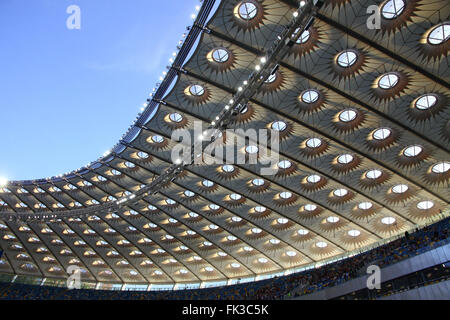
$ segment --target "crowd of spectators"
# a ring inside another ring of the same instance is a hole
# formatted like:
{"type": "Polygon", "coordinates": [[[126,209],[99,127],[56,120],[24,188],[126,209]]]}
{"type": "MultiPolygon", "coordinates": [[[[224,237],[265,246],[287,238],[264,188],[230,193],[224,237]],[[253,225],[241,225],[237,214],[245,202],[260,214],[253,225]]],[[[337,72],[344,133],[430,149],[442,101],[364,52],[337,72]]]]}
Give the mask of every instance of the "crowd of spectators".
{"type": "Polygon", "coordinates": [[[334,286],[365,274],[367,265],[376,264],[381,268],[418,254],[422,253],[427,250],[443,244],[442,242],[448,242],[450,220],[448,218],[440,222],[426,227],[411,234],[406,231],[405,236],[369,251],[335,263],[323,266],[311,272],[305,272],[291,275],[280,281],[277,279],[274,284],[265,286],[257,290],[254,295],[249,298],[257,299],[280,299],[288,297],[294,297],[314,292],[324,288],[334,286]]]}
{"type": "Polygon", "coordinates": [[[416,231],[411,234],[406,233],[403,237],[371,250],[343,260],[314,269],[281,277],[243,284],[205,289],[158,291],[143,292],[135,291],[77,290],[69,290],[65,288],[0,283],[0,299],[58,299],[62,300],[89,299],[108,300],[112,299],[155,300],[181,300],[214,299],[240,300],[245,299],[286,299],[314,292],[324,288],[334,286],[364,274],[366,266],[373,264],[383,267],[442,245],[449,242],[449,229],[450,217],[439,222],[416,231]]]}

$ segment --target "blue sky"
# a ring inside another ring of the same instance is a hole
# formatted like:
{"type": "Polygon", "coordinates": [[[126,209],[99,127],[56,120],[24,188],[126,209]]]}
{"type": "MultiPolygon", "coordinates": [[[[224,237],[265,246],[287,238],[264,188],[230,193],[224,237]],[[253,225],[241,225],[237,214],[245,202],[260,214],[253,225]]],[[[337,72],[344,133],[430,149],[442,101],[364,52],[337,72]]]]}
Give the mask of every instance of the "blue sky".
{"type": "Polygon", "coordinates": [[[0,128],[2,135],[0,150],[0,176],[12,180],[43,178],[52,176],[79,168],[98,158],[116,143],[131,124],[160,76],[187,26],[192,24],[191,14],[196,12],[195,6],[201,4],[197,0],[0,0],[0,128]],[[74,4],[79,6],[81,11],[81,30],[70,30],[66,27],[67,7],[74,4]]]}

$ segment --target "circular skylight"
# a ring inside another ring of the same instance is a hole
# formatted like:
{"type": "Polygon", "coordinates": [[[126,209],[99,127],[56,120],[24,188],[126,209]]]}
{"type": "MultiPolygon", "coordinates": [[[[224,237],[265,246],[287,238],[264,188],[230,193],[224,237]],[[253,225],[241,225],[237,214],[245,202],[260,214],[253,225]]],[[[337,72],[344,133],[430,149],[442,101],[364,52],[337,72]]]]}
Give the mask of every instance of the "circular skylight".
{"type": "Polygon", "coordinates": [[[432,170],[434,173],[441,174],[447,172],[450,168],[450,163],[446,161],[444,162],[440,162],[432,166],[432,170]]]}
{"type": "Polygon", "coordinates": [[[256,212],[261,213],[266,211],[266,208],[262,206],[256,206],[254,209],[256,212]]]}
{"type": "Polygon", "coordinates": [[[243,2],[239,7],[238,9],[239,15],[242,19],[246,20],[250,20],[254,18],[256,16],[257,12],[257,8],[253,3],[249,2],[243,2]]]}
{"type": "Polygon", "coordinates": [[[238,263],[232,263],[231,266],[233,268],[239,268],[240,266],[240,264],[238,263]]]}
{"type": "Polygon", "coordinates": [[[291,167],[292,163],[288,160],[283,160],[278,163],[278,167],[281,169],[286,169],[290,167],[291,167]]]}
{"type": "Polygon", "coordinates": [[[396,74],[392,73],[386,73],[380,78],[378,82],[378,86],[383,89],[388,89],[392,88],[398,83],[399,79],[399,78],[396,74]]]}
{"type": "Polygon", "coordinates": [[[171,205],[172,205],[176,204],[176,200],[175,202],[174,200],[169,198],[170,199],[167,199],[165,200],[166,204],[171,205]]]}
{"type": "Polygon", "coordinates": [[[222,257],[223,257],[227,256],[227,253],[223,252],[219,251],[221,252],[218,252],[218,255],[222,257]]]}
{"type": "Polygon", "coordinates": [[[276,121],[272,123],[271,128],[276,131],[284,131],[286,129],[287,125],[284,121],[276,121]]]}
{"type": "Polygon", "coordinates": [[[178,113],[171,113],[169,116],[170,120],[173,122],[174,122],[178,123],[182,121],[183,119],[182,115],[178,113]]]}
{"type": "Polygon", "coordinates": [[[414,157],[418,155],[422,152],[423,148],[421,146],[417,145],[412,145],[414,146],[410,146],[404,149],[403,154],[404,155],[407,157],[414,157]]]}
{"type": "Polygon", "coordinates": [[[249,145],[251,146],[248,146],[245,148],[246,152],[250,154],[254,154],[258,152],[258,147],[253,145],[249,145]]]}
{"type": "Polygon", "coordinates": [[[112,169],[111,172],[113,175],[117,176],[121,174],[121,172],[115,169],[112,169]]]}
{"type": "Polygon", "coordinates": [[[318,175],[311,175],[307,177],[307,181],[310,183],[314,183],[312,184],[319,182],[321,179],[322,178],[318,175]]]}
{"type": "Polygon", "coordinates": [[[214,271],[214,268],[213,268],[209,266],[207,266],[206,268],[205,266],[205,271],[210,272],[214,271]]]}
{"type": "Polygon", "coordinates": [[[338,162],[342,164],[347,164],[351,162],[352,160],[353,162],[353,156],[349,154],[342,154],[344,155],[340,155],[337,159],[338,162]]]}
{"type": "Polygon", "coordinates": [[[387,138],[391,135],[391,130],[387,128],[380,128],[376,130],[375,130],[372,135],[375,140],[383,140],[387,138]]]}
{"type": "Polygon", "coordinates": [[[279,244],[280,242],[280,240],[278,239],[272,238],[274,239],[270,239],[270,243],[276,245],[274,244],[279,244]]]}
{"type": "Polygon", "coordinates": [[[292,193],[288,191],[284,191],[286,192],[281,192],[279,195],[281,198],[286,199],[290,198],[292,195],[292,193]]]}
{"type": "Polygon", "coordinates": [[[333,194],[337,197],[342,197],[348,194],[348,191],[346,189],[340,188],[341,189],[337,189],[333,191],[333,194]]]}
{"type": "Polygon", "coordinates": [[[252,233],[257,234],[261,233],[263,231],[259,228],[252,228],[251,231],[252,233]]]}
{"type": "Polygon", "coordinates": [[[284,224],[288,223],[289,220],[286,218],[278,218],[277,221],[278,224],[284,224]]]}
{"type": "Polygon", "coordinates": [[[211,210],[218,210],[220,207],[216,204],[210,204],[209,207],[211,210]]]}
{"type": "Polygon", "coordinates": [[[432,107],[436,104],[437,100],[436,95],[426,94],[421,96],[416,100],[415,105],[415,107],[420,110],[424,110],[428,109],[432,107]]]}
{"type": "Polygon", "coordinates": [[[311,138],[306,141],[306,145],[310,148],[315,148],[319,147],[322,143],[321,139],[317,138],[311,138]]]}
{"type": "Polygon", "coordinates": [[[320,248],[324,248],[327,247],[327,243],[322,241],[319,242],[318,243],[317,241],[316,246],[320,248]]]}
{"type": "Polygon", "coordinates": [[[242,221],[242,218],[235,216],[233,216],[231,220],[234,222],[238,222],[242,221]]]}
{"type": "Polygon", "coordinates": [[[190,93],[194,96],[199,96],[203,95],[205,91],[203,87],[200,85],[193,85],[189,87],[189,89],[190,93]]]}
{"type": "Polygon", "coordinates": [[[168,221],[173,224],[175,224],[179,221],[173,218],[169,218],[168,221]]]}
{"type": "Polygon", "coordinates": [[[306,204],[304,207],[305,210],[311,212],[317,209],[317,206],[314,204],[306,204]]]}
{"type": "Polygon", "coordinates": [[[382,16],[386,19],[393,19],[399,16],[403,11],[405,6],[405,2],[402,0],[388,0],[381,8],[381,12],[382,16]]]}
{"type": "Polygon", "coordinates": [[[430,44],[437,45],[447,41],[450,37],[450,24],[446,23],[445,23],[435,27],[429,34],[428,37],[428,41],[430,44]]]}
{"type": "Polygon", "coordinates": [[[434,205],[435,204],[431,201],[427,200],[428,201],[422,201],[417,204],[417,208],[423,210],[427,210],[433,207],[434,205]]]}
{"type": "Polygon", "coordinates": [[[212,57],[215,62],[222,63],[226,62],[229,58],[229,54],[227,50],[220,48],[218,49],[214,49],[212,53],[212,57]]]}
{"type": "Polygon", "coordinates": [[[315,90],[306,90],[302,95],[301,97],[302,101],[309,104],[313,103],[317,101],[319,97],[319,93],[315,90]]]}
{"type": "Polygon", "coordinates": [[[203,180],[202,183],[202,185],[208,188],[212,187],[214,184],[215,183],[209,180],[203,180]]]}
{"type": "Polygon", "coordinates": [[[252,180],[252,184],[256,186],[262,186],[264,184],[264,180],[259,178],[254,179],[252,180]]]}
{"type": "Polygon", "coordinates": [[[105,271],[102,271],[98,274],[105,275],[112,275],[112,271],[108,270],[103,270],[105,271]]]}
{"type": "Polygon", "coordinates": [[[357,58],[357,55],[352,51],[346,50],[344,51],[338,55],[337,60],[338,65],[344,68],[348,67],[352,65],[356,62],[357,58]]]}
{"type": "MultiPolygon", "coordinates": [[[[132,226],[128,226],[127,231],[136,231],[137,229],[136,228],[132,226]]],[[[170,200],[172,199],[167,199],[170,200]]],[[[167,200],[166,201],[167,203],[167,200]]]]}
{"type": "MultiPolygon", "coordinates": [[[[97,177],[98,180],[104,182],[108,180],[104,177],[99,175],[97,177]]],[[[61,191],[59,188],[55,187],[53,187],[53,191],[57,192],[61,191]]],[[[152,139],[153,141],[153,136],[152,139]]]]}
{"type": "Polygon", "coordinates": [[[157,228],[157,225],[153,223],[148,223],[148,226],[151,228],[157,228]]]}
{"type": "Polygon", "coordinates": [[[276,80],[277,75],[276,77],[276,73],[274,73],[270,75],[269,76],[264,82],[267,84],[272,83],[276,80]]]}
{"type": "Polygon", "coordinates": [[[258,261],[259,263],[263,263],[264,264],[268,262],[268,259],[264,258],[259,258],[258,261]]]}
{"type": "Polygon", "coordinates": [[[385,217],[381,219],[381,221],[383,224],[390,225],[394,223],[395,223],[396,219],[393,217],[385,217]]]}
{"type": "Polygon", "coordinates": [[[339,120],[343,122],[349,122],[355,119],[356,118],[357,114],[354,110],[350,109],[347,109],[339,113],[339,120]]]}
{"type": "Polygon", "coordinates": [[[152,240],[148,238],[143,238],[138,241],[140,243],[152,243],[152,240]]]}
{"type": "Polygon", "coordinates": [[[209,227],[209,229],[213,230],[217,230],[219,227],[218,226],[214,224],[210,224],[209,227]]]}
{"type": "Polygon", "coordinates": [[[189,190],[185,190],[184,193],[185,196],[188,197],[192,197],[196,194],[195,193],[189,190]]]}
{"type": "Polygon", "coordinates": [[[329,223],[337,223],[339,221],[339,217],[335,216],[331,216],[326,219],[329,223]]]}
{"type": "Polygon", "coordinates": [[[234,241],[238,239],[234,236],[230,235],[228,236],[227,237],[228,241],[234,241]]]}
{"type": "Polygon", "coordinates": [[[370,202],[365,201],[367,202],[362,202],[358,204],[358,208],[362,210],[367,210],[371,208],[372,208],[373,204],[370,202]]]}
{"type": "MultiPolygon", "coordinates": [[[[309,40],[310,36],[310,32],[308,30],[304,30],[296,41],[297,44],[301,44],[305,43],[309,40]]],[[[295,32],[295,36],[300,30],[300,28],[297,28],[295,32]]]]}
{"type": "Polygon", "coordinates": [[[151,137],[151,140],[155,143],[162,143],[164,140],[165,139],[161,136],[159,135],[155,135],[151,137]]]}
{"type": "Polygon", "coordinates": [[[297,253],[294,251],[287,251],[286,254],[287,255],[290,257],[292,257],[296,256],[297,253]]]}
{"type": "Polygon", "coordinates": [[[225,164],[227,165],[223,165],[222,168],[223,171],[229,173],[233,172],[235,169],[233,165],[225,164]]]}
{"type": "Polygon", "coordinates": [[[367,171],[365,175],[368,179],[375,179],[379,178],[382,174],[382,172],[380,170],[376,169],[368,171],[367,171]]]}
{"type": "Polygon", "coordinates": [[[135,164],[131,162],[127,161],[124,163],[127,168],[134,168],[135,166],[135,164]]]}
{"type": "Polygon", "coordinates": [[[304,229],[299,229],[297,232],[298,234],[303,236],[308,234],[309,232],[308,230],[304,229]]]}
{"type": "Polygon", "coordinates": [[[235,201],[239,200],[243,197],[241,195],[234,193],[230,195],[230,198],[235,201]]]}
{"type": "Polygon", "coordinates": [[[392,192],[399,194],[406,192],[408,190],[408,186],[404,184],[399,184],[392,187],[392,192]]]}
{"type": "Polygon", "coordinates": [[[199,216],[197,213],[193,212],[189,212],[189,214],[188,214],[191,218],[195,218],[199,216]]]}
{"type": "Polygon", "coordinates": [[[348,235],[352,237],[356,237],[360,235],[362,233],[358,230],[350,230],[349,232],[348,230],[348,235]]]}
{"type": "Polygon", "coordinates": [[[208,241],[204,241],[203,244],[205,246],[212,246],[212,243],[208,241]]]}

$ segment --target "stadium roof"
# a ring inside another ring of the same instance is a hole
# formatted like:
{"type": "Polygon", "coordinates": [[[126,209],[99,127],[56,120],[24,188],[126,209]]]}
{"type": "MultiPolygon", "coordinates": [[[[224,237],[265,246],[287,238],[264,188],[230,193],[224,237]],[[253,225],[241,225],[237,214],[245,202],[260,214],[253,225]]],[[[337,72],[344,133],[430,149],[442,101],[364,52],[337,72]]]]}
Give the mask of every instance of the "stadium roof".
{"type": "MultiPolygon", "coordinates": [[[[331,258],[364,247],[449,215],[449,154],[450,128],[448,55],[450,32],[449,16],[450,6],[444,1],[391,0],[377,2],[381,17],[379,28],[369,29],[367,9],[374,1],[328,0],[317,13],[311,27],[301,23],[283,47],[287,52],[264,80],[241,107],[227,128],[276,130],[280,135],[279,160],[273,166],[277,173],[261,175],[262,164],[209,164],[179,165],[167,181],[158,180],[172,165],[171,152],[179,142],[170,138],[175,129],[193,130],[195,121],[201,121],[205,129],[228,109],[234,99],[264,64],[262,60],[292,22],[307,8],[315,12],[309,0],[300,7],[297,1],[261,0],[222,0],[211,19],[206,22],[215,1],[205,0],[196,19],[164,80],[134,124],[110,153],[86,167],[59,177],[29,181],[5,181],[0,193],[0,238],[5,254],[0,261],[0,272],[51,278],[65,278],[68,265],[80,265],[85,281],[128,283],[194,283],[252,277],[282,272],[331,258]],[[193,55],[184,62],[192,47],[193,55]]],[[[249,137],[247,147],[237,150],[243,155],[264,157],[264,149],[249,137]]],[[[215,144],[229,143],[235,137],[227,132],[215,144]]]]}

